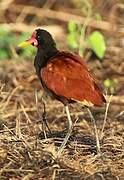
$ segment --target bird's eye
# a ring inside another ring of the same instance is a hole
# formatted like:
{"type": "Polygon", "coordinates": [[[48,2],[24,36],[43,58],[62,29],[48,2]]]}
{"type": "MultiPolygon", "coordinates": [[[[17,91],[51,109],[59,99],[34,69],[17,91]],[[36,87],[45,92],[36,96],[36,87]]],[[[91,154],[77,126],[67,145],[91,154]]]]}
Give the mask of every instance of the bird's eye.
{"type": "Polygon", "coordinates": [[[37,39],[40,39],[40,36],[38,34],[37,39]]]}

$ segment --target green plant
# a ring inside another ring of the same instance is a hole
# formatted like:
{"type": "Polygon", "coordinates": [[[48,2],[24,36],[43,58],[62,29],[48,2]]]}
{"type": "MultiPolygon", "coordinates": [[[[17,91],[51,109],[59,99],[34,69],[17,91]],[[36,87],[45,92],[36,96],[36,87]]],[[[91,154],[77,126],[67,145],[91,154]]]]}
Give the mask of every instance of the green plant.
{"type": "Polygon", "coordinates": [[[93,9],[92,4],[90,0],[85,0],[81,3],[80,7],[82,11],[85,16],[85,19],[82,25],[79,25],[74,22],[75,21],[71,21],[68,23],[68,27],[67,44],[68,44],[70,48],[74,49],[78,49],[79,54],[82,56],[84,55],[85,49],[90,47],[91,49],[96,55],[99,59],[102,59],[104,57],[106,48],[105,39],[101,32],[97,31],[93,31],[87,38],[86,33],[87,26],[90,20],[93,19],[97,20],[101,20],[103,18],[97,13],[93,13],[93,9]]]}
{"type": "Polygon", "coordinates": [[[105,43],[104,36],[99,31],[95,31],[93,32],[92,32],[90,36],[88,38],[88,44],[96,55],[97,55],[98,58],[102,59],[104,57],[106,49],[106,44],[105,43]]]}
{"type": "Polygon", "coordinates": [[[83,37],[85,33],[84,34],[84,29],[82,29],[86,27],[83,26],[79,28],[77,24],[75,22],[71,21],[68,24],[68,32],[69,32],[67,36],[67,44],[68,44],[70,48],[74,49],[78,49],[79,47],[79,54],[82,55],[83,55],[84,51],[85,51],[85,49],[90,47],[91,49],[96,55],[99,59],[102,59],[104,57],[106,49],[106,46],[105,39],[101,32],[97,31],[93,31],[88,37],[83,37]],[[81,41],[80,43],[79,42],[81,38],[83,38],[83,42],[81,41]],[[81,45],[79,44],[81,43],[82,43],[81,45]]]}
{"type": "Polygon", "coordinates": [[[68,30],[69,32],[67,36],[67,43],[71,48],[76,49],[78,48],[78,40],[79,32],[77,24],[73,21],[69,21],[68,26],[68,30]]]}
{"type": "Polygon", "coordinates": [[[3,28],[1,28],[0,31],[0,60],[6,59],[11,57],[10,45],[15,42],[15,40],[11,33],[7,30],[3,28]]]}
{"type": "Polygon", "coordinates": [[[104,85],[110,94],[114,94],[117,87],[118,81],[118,80],[114,78],[112,79],[106,78],[108,79],[104,80],[104,85]]]}
{"type": "MultiPolygon", "coordinates": [[[[20,55],[24,58],[30,59],[30,58],[34,57],[34,56],[36,52],[36,50],[33,46],[29,45],[31,46],[27,46],[27,47],[22,49],[22,51],[20,55]]],[[[27,40],[30,36],[30,33],[28,32],[24,33],[22,33],[19,37],[16,45],[17,45],[21,42],[25,41],[26,38],[27,40]]]]}
{"type": "MultiPolygon", "coordinates": [[[[18,44],[30,36],[30,33],[22,33],[18,38],[15,34],[8,30],[4,28],[0,28],[0,60],[10,59],[13,58],[14,54],[13,53],[13,48],[16,54],[16,50],[15,50],[18,44]]],[[[35,51],[36,51],[34,47],[30,46],[26,48],[21,51],[20,56],[22,56],[24,58],[31,59],[35,53],[35,51]]]]}

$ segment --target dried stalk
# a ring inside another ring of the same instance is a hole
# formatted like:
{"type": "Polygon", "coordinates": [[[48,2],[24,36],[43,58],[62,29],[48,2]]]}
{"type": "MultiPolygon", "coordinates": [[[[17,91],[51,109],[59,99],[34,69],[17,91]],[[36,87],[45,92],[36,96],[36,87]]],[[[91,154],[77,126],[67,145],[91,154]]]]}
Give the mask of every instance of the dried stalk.
{"type": "MultiPolygon", "coordinates": [[[[52,19],[56,19],[61,21],[68,22],[72,19],[78,24],[83,24],[83,22],[84,22],[86,18],[81,16],[68,13],[64,12],[57,11],[48,9],[34,7],[32,6],[26,6],[26,7],[29,13],[30,12],[32,13],[30,14],[35,14],[37,17],[44,18],[44,17],[52,19]]],[[[124,36],[124,28],[120,28],[118,27],[114,24],[110,23],[106,21],[99,21],[95,20],[91,20],[88,22],[88,26],[106,31],[108,31],[112,33],[114,33],[114,35],[119,36],[124,36]]],[[[21,13],[21,9],[22,11],[24,7],[23,5],[15,5],[13,4],[9,7],[14,11],[20,13],[21,13]]],[[[23,12],[26,13],[26,12],[27,11],[23,12]]]]}

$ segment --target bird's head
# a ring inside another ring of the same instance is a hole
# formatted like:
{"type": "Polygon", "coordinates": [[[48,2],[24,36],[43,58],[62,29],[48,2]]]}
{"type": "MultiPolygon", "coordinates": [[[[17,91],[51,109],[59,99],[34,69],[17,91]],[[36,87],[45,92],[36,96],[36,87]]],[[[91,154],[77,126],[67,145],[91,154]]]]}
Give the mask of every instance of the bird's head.
{"type": "Polygon", "coordinates": [[[38,47],[42,47],[40,48],[44,49],[51,46],[55,46],[55,42],[50,33],[45,30],[41,29],[36,29],[32,34],[30,39],[29,37],[29,39],[25,41],[20,43],[18,46],[19,47],[25,47],[29,45],[32,45],[38,48],[38,47]]]}

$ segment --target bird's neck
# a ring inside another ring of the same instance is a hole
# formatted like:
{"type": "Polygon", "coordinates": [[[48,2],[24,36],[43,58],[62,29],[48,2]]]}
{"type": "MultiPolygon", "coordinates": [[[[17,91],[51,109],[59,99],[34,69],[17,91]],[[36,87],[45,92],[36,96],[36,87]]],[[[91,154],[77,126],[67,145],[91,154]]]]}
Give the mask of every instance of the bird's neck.
{"type": "Polygon", "coordinates": [[[34,64],[36,71],[37,74],[40,78],[40,72],[42,68],[46,66],[46,65],[52,57],[56,55],[58,52],[57,48],[55,47],[51,47],[44,49],[40,47],[39,47],[37,51],[36,58],[35,56],[34,64]]]}

